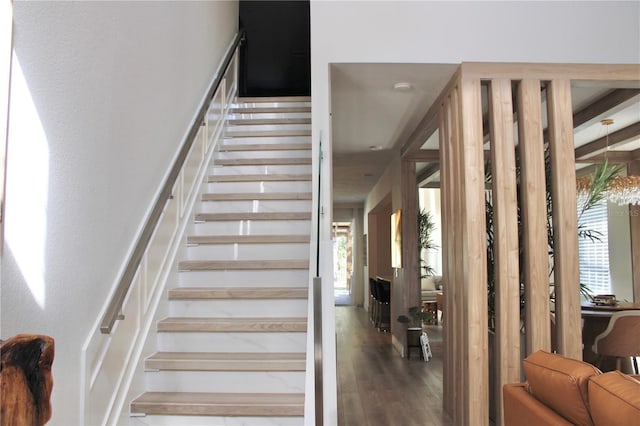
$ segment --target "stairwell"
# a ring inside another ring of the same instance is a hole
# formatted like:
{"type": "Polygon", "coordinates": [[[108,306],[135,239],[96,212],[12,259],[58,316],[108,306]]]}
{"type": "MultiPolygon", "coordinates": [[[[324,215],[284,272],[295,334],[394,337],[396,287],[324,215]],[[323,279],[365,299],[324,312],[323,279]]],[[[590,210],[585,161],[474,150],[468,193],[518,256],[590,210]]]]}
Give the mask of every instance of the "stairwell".
{"type": "Polygon", "coordinates": [[[243,98],[231,110],[223,144],[215,154],[187,240],[186,255],[179,262],[179,283],[168,291],[170,316],[157,321],[157,352],[145,360],[146,392],[131,403],[132,424],[193,425],[299,425],[303,423],[305,382],[307,306],[309,271],[309,240],[311,216],[311,183],[310,98],[243,98]]]}

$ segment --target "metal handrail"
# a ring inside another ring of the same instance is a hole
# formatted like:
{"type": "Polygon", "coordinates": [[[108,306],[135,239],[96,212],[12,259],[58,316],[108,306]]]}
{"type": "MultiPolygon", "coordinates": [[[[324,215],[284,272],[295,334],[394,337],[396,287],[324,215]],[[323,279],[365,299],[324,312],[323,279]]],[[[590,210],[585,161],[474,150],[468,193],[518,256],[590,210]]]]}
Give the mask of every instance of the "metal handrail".
{"type": "Polygon", "coordinates": [[[314,325],[314,361],[315,405],[315,426],[323,426],[323,367],[322,344],[322,281],[320,275],[320,226],[321,204],[321,179],[322,161],[323,157],[322,152],[322,141],[320,136],[319,149],[318,182],[317,196],[318,194],[316,248],[316,275],[313,280],[313,303],[314,325]]]}
{"type": "Polygon", "coordinates": [[[104,334],[110,334],[116,321],[124,318],[121,312],[124,301],[128,293],[137,270],[168,200],[172,197],[172,190],[180,173],[197,134],[203,122],[212,100],[217,92],[240,43],[245,39],[245,30],[240,30],[236,36],[219,72],[209,89],[198,113],[195,118],[176,159],[155,203],[152,211],[137,241],[132,254],[128,262],[101,322],[100,330],[104,334]]]}

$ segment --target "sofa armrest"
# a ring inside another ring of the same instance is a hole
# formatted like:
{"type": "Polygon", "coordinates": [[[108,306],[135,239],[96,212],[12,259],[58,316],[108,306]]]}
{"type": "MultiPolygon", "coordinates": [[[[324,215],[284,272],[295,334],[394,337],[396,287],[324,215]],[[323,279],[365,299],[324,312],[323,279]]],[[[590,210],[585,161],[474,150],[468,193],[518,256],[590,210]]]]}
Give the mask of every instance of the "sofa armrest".
{"type": "Polygon", "coordinates": [[[539,401],[528,392],[526,383],[518,383],[514,384],[505,384],[503,388],[504,426],[519,426],[528,425],[535,426],[571,426],[572,424],[539,401]]]}

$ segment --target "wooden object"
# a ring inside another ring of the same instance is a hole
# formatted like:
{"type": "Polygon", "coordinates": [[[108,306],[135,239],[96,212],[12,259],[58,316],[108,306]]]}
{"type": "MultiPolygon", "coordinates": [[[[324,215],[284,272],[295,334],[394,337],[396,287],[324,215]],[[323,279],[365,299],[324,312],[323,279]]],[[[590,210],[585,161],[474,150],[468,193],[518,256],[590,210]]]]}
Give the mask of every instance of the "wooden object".
{"type": "Polygon", "coordinates": [[[54,340],[50,337],[42,335],[20,334],[0,343],[1,360],[0,383],[1,388],[0,415],[0,425],[5,426],[15,425],[38,426],[43,425],[50,419],[52,414],[50,400],[53,383],[51,369],[54,356],[54,340]]]}
{"type": "MultiPolygon", "coordinates": [[[[495,398],[498,413],[502,413],[502,385],[519,381],[520,377],[520,323],[512,319],[519,317],[520,306],[519,253],[516,172],[512,95],[510,79],[491,80],[489,87],[489,115],[491,142],[491,163],[500,166],[492,168],[493,202],[494,214],[495,276],[496,337],[502,344],[496,345],[495,398]]],[[[498,426],[504,423],[499,415],[495,420],[498,426]]]]}
{"type": "Polygon", "coordinates": [[[518,88],[518,130],[521,165],[522,205],[522,223],[523,243],[525,247],[523,265],[526,303],[525,307],[526,355],[541,350],[551,351],[550,326],[539,319],[550,318],[549,299],[549,268],[548,261],[547,223],[544,152],[540,80],[525,79],[520,82],[518,88]]]}

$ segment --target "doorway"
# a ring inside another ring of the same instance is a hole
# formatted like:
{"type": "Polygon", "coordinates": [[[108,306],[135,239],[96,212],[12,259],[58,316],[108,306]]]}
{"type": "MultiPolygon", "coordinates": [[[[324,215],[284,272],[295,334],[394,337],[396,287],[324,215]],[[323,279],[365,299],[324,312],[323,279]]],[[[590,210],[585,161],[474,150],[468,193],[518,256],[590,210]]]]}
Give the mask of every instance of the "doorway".
{"type": "Polygon", "coordinates": [[[333,230],[333,250],[334,272],[334,295],[337,305],[344,304],[351,304],[353,272],[353,241],[352,226],[351,222],[334,222],[332,226],[333,230]]]}
{"type": "Polygon", "coordinates": [[[302,1],[240,1],[239,6],[240,27],[246,31],[246,40],[240,48],[239,95],[252,97],[269,96],[310,96],[311,87],[310,56],[310,5],[308,0],[302,1]]]}

